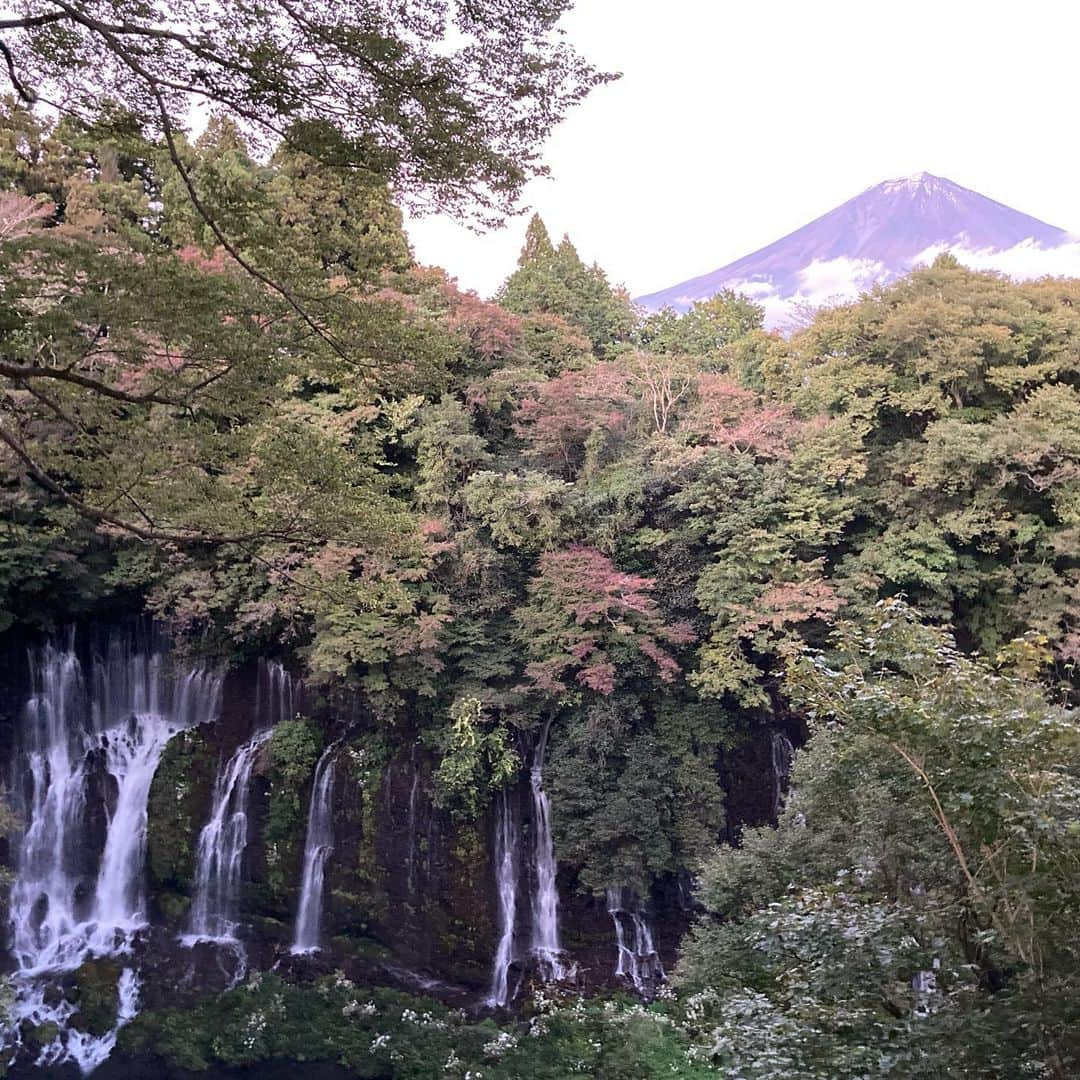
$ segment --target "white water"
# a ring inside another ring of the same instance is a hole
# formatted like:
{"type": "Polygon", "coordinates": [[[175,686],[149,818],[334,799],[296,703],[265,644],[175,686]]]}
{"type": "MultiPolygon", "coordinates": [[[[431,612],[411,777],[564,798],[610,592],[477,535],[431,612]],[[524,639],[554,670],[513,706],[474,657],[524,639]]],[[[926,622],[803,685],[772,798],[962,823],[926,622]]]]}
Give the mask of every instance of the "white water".
{"type": "Polygon", "coordinates": [[[272,729],[258,732],[234,752],[216,778],[210,817],[200,834],[197,846],[195,892],[189,919],[189,929],[181,940],[188,945],[201,941],[229,944],[236,944],[243,855],[247,845],[248,825],[248,806],[251,776],[259,752],[272,735],[272,729]]]}
{"type": "Polygon", "coordinates": [[[215,782],[209,818],[200,833],[197,845],[194,895],[186,933],[180,939],[187,947],[203,941],[233,947],[237,960],[236,979],[245,971],[245,954],[237,936],[242,924],[238,921],[244,855],[248,839],[248,807],[252,773],[260,752],[278,723],[295,717],[302,686],[276,661],[259,661],[255,710],[256,733],[235,751],[219,770],[215,782]]]}
{"type": "Polygon", "coordinates": [[[558,910],[557,871],[551,828],[551,806],[549,798],[544,790],[542,772],[550,723],[550,719],[543,729],[530,772],[530,783],[533,805],[535,891],[532,900],[532,934],[530,950],[536,961],[541,978],[545,981],[558,981],[571,977],[575,972],[573,965],[567,964],[560,943],[558,910]]]}
{"type": "Polygon", "coordinates": [[[417,827],[417,816],[420,781],[420,772],[415,763],[415,743],[412,750],[412,763],[413,775],[409,796],[407,825],[408,829],[406,852],[407,886],[410,902],[415,903],[417,896],[417,858],[419,842],[417,827]]]}
{"type": "Polygon", "coordinates": [[[40,1054],[38,1065],[74,1062],[88,1073],[111,1053],[119,1027],[136,1014],[139,982],[134,968],[126,967],[119,980],[117,1025],[103,1037],[77,1030],[77,1007],[65,1001],[46,1005],[46,984],[92,957],[130,954],[135,935],[147,925],[143,884],[148,792],[167,740],[177,731],[217,717],[222,682],[217,675],[198,668],[173,674],[160,653],[138,652],[114,640],[104,655],[94,658],[88,681],[70,641],[65,649],[51,644],[30,655],[33,692],[25,710],[16,765],[16,810],[26,827],[17,851],[11,906],[15,1001],[11,1013],[14,1022],[55,1023],[61,1032],[40,1054]],[[107,800],[104,846],[99,859],[87,849],[90,844],[88,806],[103,771],[116,798],[107,800]]]}
{"type": "Polygon", "coordinates": [[[773,778],[773,817],[778,817],[783,808],[789,780],[791,767],[795,751],[791,742],[787,736],[781,732],[776,731],[772,733],[771,744],[771,759],[773,778]]]}
{"type": "Polygon", "coordinates": [[[617,948],[616,976],[628,978],[639,994],[652,995],[657,983],[666,978],[663,966],[654,944],[645,906],[637,895],[627,888],[609,887],[607,891],[607,907],[615,928],[617,948]]]}
{"type": "Polygon", "coordinates": [[[517,907],[518,863],[517,856],[520,840],[510,805],[508,790],[503,788],[497,806],[495,849],[496,882],[499,901],[500,937],[493,964],[491,986],[487,1001],[488,1006],[499,1007],[507,1005],[511,997],[509,982],[509,969],[514,960],[514,938],[517,907]]]}
{"type": "Polygon", "coordinates": [[[303,685],[287,672],[280,662],[260,660],[258,667],[257,692],[255,713],[257,726],[261,728],[272,728],[282,721],[294,719],[297,713],[303,685]]]}
{"type": "Polygon", "coordinates": [[[309,807],[304,853],[302,883],[293,944],[291,950],[293,954],[308,953],[318,950],[323,898],[325,862],[333,850],[333,821],[334,757],[337,748],[335,743],[324,751],[316,767],[309,807]]]}

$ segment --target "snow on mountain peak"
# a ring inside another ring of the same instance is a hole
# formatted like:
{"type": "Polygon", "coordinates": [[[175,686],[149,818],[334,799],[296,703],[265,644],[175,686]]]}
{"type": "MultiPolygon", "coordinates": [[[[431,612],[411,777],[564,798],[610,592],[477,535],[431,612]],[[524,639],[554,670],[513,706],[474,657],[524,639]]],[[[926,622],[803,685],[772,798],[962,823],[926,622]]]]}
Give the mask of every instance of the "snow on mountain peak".
{"type": "Polygon", "coordinates": [[[670,306],[680,311],[727,288],[744,293],[765,306],[768,325],[781,325],[794,304],[802,307],[849,299],[876,284],[894,281],[920,264],[928,251],[952,251],[961,260],[987,269],[989,252],[1003,254],[1002,271],[1014,272],[1014,265],[1043,266],[1045,274],[1080,274],[1080,246],[1062,230],[926,171],[882,182],[772,244],[708,274],[637,299],[650,311],[670,306]],[[1009,261],[1008,254],[1023,248],[1024,259],[1009,261]],[[977,257],[965,260],[964,252],[977,257]]]}

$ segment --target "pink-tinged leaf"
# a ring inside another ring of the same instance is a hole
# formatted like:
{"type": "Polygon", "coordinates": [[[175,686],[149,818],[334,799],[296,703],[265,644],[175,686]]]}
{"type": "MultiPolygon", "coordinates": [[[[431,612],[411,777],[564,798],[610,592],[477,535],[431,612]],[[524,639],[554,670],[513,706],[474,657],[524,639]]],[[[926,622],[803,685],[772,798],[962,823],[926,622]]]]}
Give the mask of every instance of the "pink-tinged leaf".
{"type": "Polygon", "coordinates": [[[653,579],[621,572],[606,554],[581,544],[560,551],[544,553],[539,560],[538,574],[529,585],[530,603],[517,614],[523,641],[532,659],[526,670],[535,687],[544,690],[577,666],[576,681],[604,695],[613,691],[618,673],[614,656],[622,657],[636,653],[652,662],[660,678],[669,682],[680,670],[675,660],[658,642],[682,646],[695,638],[688,623],[667,624],[651,593],[655,583],[653,579]]]}
{"type": "Polygon", "coordinates": [[[788,625],[804,622],[816,618],[829,621],[844,603],[829,583],[821,579],[812,579],[807,581],[785,583],[766,588],[751,609],[744,606],[735,609],[747,616],[737,629],[742,636],[750,635],[767,626],[777,631],[788,625]]]}
{"type": "Polygon", "coordinates": [[[586,686],[604,695],[609,695],[614,691],[616,670],[614,665],[609,662],[593,664],[583,669],[577,674],[577,680],[586,686]]]}

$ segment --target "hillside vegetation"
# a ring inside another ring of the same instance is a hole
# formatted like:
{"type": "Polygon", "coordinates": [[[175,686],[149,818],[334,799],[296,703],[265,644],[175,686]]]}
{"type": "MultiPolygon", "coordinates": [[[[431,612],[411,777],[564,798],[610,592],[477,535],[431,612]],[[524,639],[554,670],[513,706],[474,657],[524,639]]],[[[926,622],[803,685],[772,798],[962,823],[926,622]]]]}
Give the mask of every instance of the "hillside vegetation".
{"type": "Polygon", "coordinates": [[[532,219],[518,265],[492,302],[460,289],[443,271],[415,264],[387,178],[287,140],[261,155],[236,122],[219,116],[192,142],[173,132],[175,154],[134,110],[53,123],[10,101],[0,122],[0,627],[14,636],[139,610],[166,624],[184,650],[232,662],[283,655],[317,687],[357,695],[395,744],[404,722],[436,756],[440,804],[466,820],[520,774],[528,741],[552,721],[547,774],[558,858],[586,894],[693,872],[697,910],[670,987],[651,1006],[539,1002],[524,1028],[433,1028],[431,1053],[396,1059],[374,1025],[343,1035],[341,1019],[365,1005],[340,983],[302,1000],[270,983],[232,991],[199,1018],[221,1035],[183,1046],[184,1018],[148,1013],[123,1034],[198,1068],[291,1056],[340,1061],[368,1076],[468,1076],[1065,1077],[1080,1071],[1080,731],[1072,711],[1080,649],[1080,281],[1016,283],[965,269],[947,258],[853,304],[821,312],[788,339],[763,330],[760,308],[726,292],[679,314],[642,315],[604,273],[532,219]],[[735,847],[718,760],[776,730],[802,744],[777,821],[746,825],[735,847]],[[282,1003],[311,1022],[276,1022],[249,1043],[250,1019],[282,1003]],[[530,1057],[536,1027],[548,1050],[530,1057]]]}

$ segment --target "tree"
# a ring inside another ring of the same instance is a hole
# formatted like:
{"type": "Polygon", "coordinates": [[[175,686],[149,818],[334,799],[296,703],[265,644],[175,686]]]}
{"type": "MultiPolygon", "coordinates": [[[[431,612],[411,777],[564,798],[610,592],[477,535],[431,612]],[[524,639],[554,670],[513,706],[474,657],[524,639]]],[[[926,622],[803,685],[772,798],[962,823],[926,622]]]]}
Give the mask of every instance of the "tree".
{"type": "Polygon", "coordinates": [[[620,572],[603,553],[581,545],[541,555],[538,572],[529,584],[529,602],[516,613],[517,635],[529,658],[524,672],[533,688],[549,693],[566,692],[568,679],[605,696],[614,692],[621,669],[638,664],[643,657],[651,662],[662,681],[672,682],[680,668],[666,646],[682,646],[693,640],[693,632],[687,624],[667,624],[651,595],[653,580],[620,572]]]}
{"type": "Polygon", "coordinates": [[[553,258],[555,253],[547,228],[538,214],[534,214],[530,219],[517,263],[519,268],[536,263],[542,263],[553,258]]]}
{"type": "Polygon", "coordinates": [[[600,354],[604,355],[619,343],[628,340],[636,319],[628,294],[621,288],[613,288],[599,265],[586,266],[568,237],[564,236],[557,248],[552,245],[546,228],[538,216],[534,215],[530,222],[518,261],[518,268],[505,282],[498,295],[499,302],[509,310],[522,315],[559,315],[584,331],[600,354]]]}
{"type": "MultiPolygon", "coordinates": [[[[194,163],[183,135],[191,113],[207,109],[279,156],[279,175],[304,186],[308,210],[321,218],[324,250],[313,252],[327,269],[358,270],[356,245],[341,198],[313,191],[302,162],[311,158],[344,176],[360,176],[360,185],[339,180],[337,187],[368,187],[369,202],[379,204],[375,258],[383,265],[408,259],[382,187],[390,183],[397,198],[496,222],[512,207],[525,181],[544,172],[537,148],[566,110],[611,76],[599,74],[559,40],[555,26],[569,3],[534,0],[458,5],[449,18],[442,0],[421,0],[405,9],[376,0],[359,0],[346,6],[324,0],[302,6],[283,0],[254,7],[232,0],[210,9],[194,0],[164,5],[90,0],[36,0],[20,13],[0,20],[0,49],[13,90],[24,105],[43,104],[106,135],[110,145],[135,133],[167,159],[169,172],[215,245],[290,310],[322,344],[347,363],[354,355],[348,324],[364,320],[349,294],[295,273],[286,255],[267,239],[261,200],[236,199],[222,210],[221,162],[194,163]]],[[[249,189],[242,160],[231,172],[244,193],[249,189]]],[[[233,167],[243,155],[231,144],[224,163],[233,167]]],[[[22,364],[23,380],[38,378],[22,364]]],[[[99,381],[82,388],[100,393],[99,381]]]]}
{"type": "Polygon", "coordinates": [[[653,429],[659,434],[666,434],[679,402],[688,396],[694,384],[695,366],[684,357],[676,355],[654,354],[638,351],[631,355],[627,363],[628,380],[638,388],[651,414],[653,429]]]}
{"type": "Polygon", "coordinates": [[[442,210],[462,210],[474,201],[488,220],[506,211],[530,177],[543,172],[537,149],[568,108],[610,76],[598,74],[559,39],[554,27],[570,3],[517,0],[507,3],[476,2],[448,9],[437,0],[421,0],[406,7],[372,0],[294,2],[277,0],[255,7],[233,0],[209,8],[193,0],[148,5],[131,0],[33,0],[23,11],[0,20],[0,47],[12,88],[25,103],[46,102],[88,120],[98,115],[102,101],[111,101],[162,137],[195,202],[203,195],[185,171],[178,139],[194,109],[223,112],[271,145],[282,140],[340,169],[359,169],[391,182],[399,197],[423,197],[442,210]]]}
{"type": "Polygon", "coordinates": [[[565,373],[537,385],[531,394],[521,399],[515,419],[517,430],[528,446],[528,453],[539,458],[567,479],[572,479],[589,462],[590,452],[595,458],[626,433],[632,400],[627,388],[627,374],[619,365],[607,363],[594,365],[582,371],[565,373]]]}
{"type": "Polygon", "coordinates": [[[669,308],[649,315],[638,330],[637,338],[643,347],[652,352],[685,354],[718,360],[724,349],[761,328],[764,322],[764,309],[747,298],[725,288],[707,300],[696,301],[686,313],[681,315],[669,308]]]}
{"type": "Polygon", "coordinates": [[[895,1077],[1073,1075],[1080,1052],[1075,1033],[1080,1004],[1075,935],[1080,834],[1074,822],[1080,789],[1080,745],[1074,715],[1050,703],[1029,677],[1040,647],[1032,640],[1016,642],[1002,668],[961,654],[946,632],[926,625],[900,600],[880,603],[863,625],[843,627],[832,655],[798,655],[787,667],[790,700],[811,719],[812,739],[796,756],[792,791],[778,827],[747,830],[741,848],[718,851],[703,869],[701,895],[708,910],[685,950],[680,972],[683,985],[703,991],[701,1020],[721,1065],[737,1059],[748,1076],[895,1077]]]}

